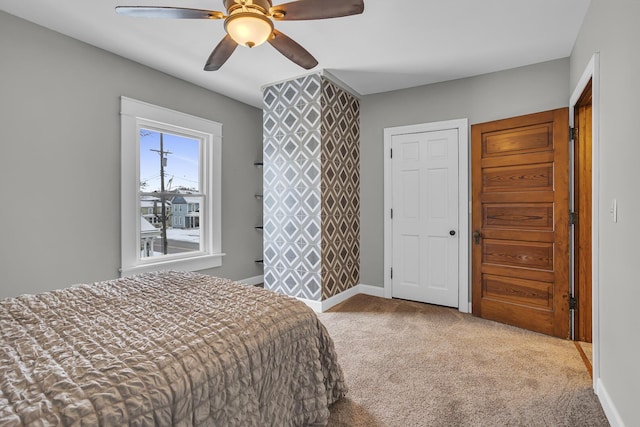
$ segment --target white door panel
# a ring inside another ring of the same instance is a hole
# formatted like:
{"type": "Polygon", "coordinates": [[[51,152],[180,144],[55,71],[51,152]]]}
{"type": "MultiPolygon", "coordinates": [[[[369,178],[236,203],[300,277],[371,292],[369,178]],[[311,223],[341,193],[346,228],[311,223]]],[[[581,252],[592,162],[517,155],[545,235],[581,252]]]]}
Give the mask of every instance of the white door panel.
{"type": "Polygon", "coordinates": [[[458,305],[458,129],[436,131],[410,134],[394,135],[391,142],[394,155],[392,161],[392,203],[394,216],[392,224],[393,265],[392,296],[407,299],[454,307],[458,305]],[[449,235],[451,230],[457,231],[454,236],[449,235]]]}

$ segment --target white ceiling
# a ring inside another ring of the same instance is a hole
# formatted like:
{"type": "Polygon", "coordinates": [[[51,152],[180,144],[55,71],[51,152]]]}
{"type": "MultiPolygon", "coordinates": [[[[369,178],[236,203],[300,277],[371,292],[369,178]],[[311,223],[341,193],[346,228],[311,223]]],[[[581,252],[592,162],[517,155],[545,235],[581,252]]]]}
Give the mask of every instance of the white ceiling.
{"type": "MultiPolygon", "coordinates": [[[[471,76],[569,56],[591,0],[365,0],[365,12],[361,15],[327,20],[276,22],[275,27],[305,47],[320,62],[316,70],[326,69],[360,94],[365,95],[471,76]]],[[[251,105],[261,108],[261,87],[308,73],[282,56],[267,43],[252,49],[240,47],[220,70],[215,72],[202,71],[205,61],[224,34],[223,20],[177,20],[133,18],[115,15],[114,6],[163,6],[186,7],[224,11],[223,0],[58,0],[0,0],[1,10],[251,105]]]]}

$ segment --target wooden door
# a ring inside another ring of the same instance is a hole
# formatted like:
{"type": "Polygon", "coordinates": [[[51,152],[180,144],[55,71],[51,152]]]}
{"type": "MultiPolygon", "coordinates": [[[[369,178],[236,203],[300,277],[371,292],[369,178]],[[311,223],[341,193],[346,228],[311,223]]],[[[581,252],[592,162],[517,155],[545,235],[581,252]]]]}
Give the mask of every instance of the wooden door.
{"type": "Polygon", "coordinates": [[[417,133],[394,135],[391,142],[392,151],[393,231],[393,264],[392,293],[393,297],[453,307],[458,307],[458,174],[458,129],[449,129],[417,133]]]}
{"type": "Polygon", "coordinates": [[[474,315],[554,336],[568,338],[570,327],[569,292],[569,160],[568,109],[564,108],[472,126],[472,247],[472,311],[474,315]]]}
{"type": "Polygon", "coordinates": [[[574,139],[574,210],[577,214],[577,220],[574,229],[574,293],[577,303],[574,318],[574,339],[585,342],[592,342],[592,275],[592,237],[591,233],[592,219],[592,88],[590,80],[574,109],[574,127],[576,131],[574,139]]]}

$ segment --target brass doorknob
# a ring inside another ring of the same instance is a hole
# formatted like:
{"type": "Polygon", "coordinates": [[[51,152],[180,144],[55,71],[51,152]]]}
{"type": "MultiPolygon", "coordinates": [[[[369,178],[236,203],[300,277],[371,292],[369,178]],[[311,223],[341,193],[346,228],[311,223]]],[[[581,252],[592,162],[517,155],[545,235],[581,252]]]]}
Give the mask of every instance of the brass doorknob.
{"type": "Polygon", "coordinates": [[[479,244],[480,243],[481,233],[477,230],[473,232],[474,243],[477,244],[479,244]]]}

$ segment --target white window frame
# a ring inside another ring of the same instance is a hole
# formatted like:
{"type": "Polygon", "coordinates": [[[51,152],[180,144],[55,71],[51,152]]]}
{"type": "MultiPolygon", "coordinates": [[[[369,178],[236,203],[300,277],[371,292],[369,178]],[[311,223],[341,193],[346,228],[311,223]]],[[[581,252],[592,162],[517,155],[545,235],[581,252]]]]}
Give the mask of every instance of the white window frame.
{"type": "Polygon", "coordinates": [[[221,266],[223,254],[221,248],[221,163],[222,124],[212,121],[122,96],[121,101],[121,265],[120,272],[122,277],[139,273],[172,269],[177,270],[196,271],[221,266]],[[141,128],[170,133],[200,140],[200,172],[201,191],[204,196],[203,204],[206,215],[200,218],[201,242],[201,250],[187,253],[165,255],[158,257],[142,258],[140,252],[140,146],[139,137],[141,128]]]}

